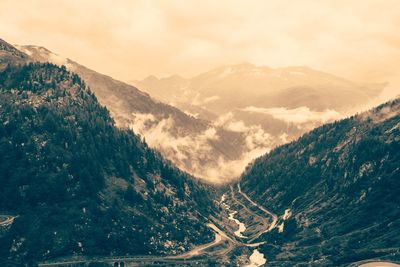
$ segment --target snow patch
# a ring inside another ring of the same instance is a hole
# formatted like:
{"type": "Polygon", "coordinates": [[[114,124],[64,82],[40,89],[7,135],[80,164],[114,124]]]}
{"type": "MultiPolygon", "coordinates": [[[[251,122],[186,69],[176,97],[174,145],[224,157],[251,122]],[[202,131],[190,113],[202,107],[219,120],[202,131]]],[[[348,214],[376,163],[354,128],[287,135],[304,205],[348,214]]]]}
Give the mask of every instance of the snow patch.
{"type": "Polygon", "coordinates": [[[279,234],[280,232],[281,234],[284,230],[284,222],[281,223],[281,224],[277,226],[279,234]]]}
{"type": "Polygon", "coordinates": [[[266,257],[265,259],[264,254],[260,253],[257,249],[255,249],[249,259],[250,260],[250,264],[244,266],[247,267],[256,267],[263,266],[266,262],[266,257]]]}
{"type": "MultiPolygon", "coordinates": [[[[183,110],[184,113],[188,115],[197,119],[199,117],[199,113],[192,113],[186,110],[183,110]]],[[[169,103],[169,105],[174,106],[174,103],[169,103]]]]}
{"type": "Polygon", "coordinates": [[[286,209],[282,218],[284,220],[286,220],[290,218],[292,214],[292,213],[291,209],[286,209]]]}

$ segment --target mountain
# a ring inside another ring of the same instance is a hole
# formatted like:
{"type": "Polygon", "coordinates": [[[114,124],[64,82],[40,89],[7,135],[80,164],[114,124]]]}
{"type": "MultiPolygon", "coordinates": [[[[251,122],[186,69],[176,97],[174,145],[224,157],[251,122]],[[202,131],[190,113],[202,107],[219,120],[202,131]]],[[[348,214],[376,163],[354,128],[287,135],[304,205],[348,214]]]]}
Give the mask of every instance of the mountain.
{"type": "Polygon", "coordinates": [[[3,40],[1,38],[0,41],[0,70],[6,67],[9,63],[16,64],[21,64],[25,63],[28,58],[28,56],[3,40]]]}
{"type": "Polygon", "coordinates": [[[356,112],[367,105],[381,93],[386,84],[369,84],[352,82],[342,78],[306,67],[269,68],[246,63],[237,65],[220,67],[188,79],[177,76],[173,76],[159,79],[151,76],[141,81],[132,81],[132,83],[160,100],[196,115],[197,117],[212,120],[216,117],[224,117],[230,114],[232,121],[241,122],[248,126],[260,125],[265,132],[276,136],[283,135],[287,136],[289,141],[295,139],[307,131],[322,124],[356,112]]]}
{"type": "Polygon", "coordinates": [[[213,212],[212,191],[196,179],[179,170],[152,149],[131,131],[117,128],[107,109],[100,105],[93,93],[79,76],[53,64],[29,63],[21,66],[10,64],[0,72],[0,211],[12,215],[14,220],[9,230],[0,234],[0,259],[8,259],[30,265],[37,261],[73,255],[120,255],[177,254],[187,250],[197,244],[213,240],[213,234],[205,225],[204,217],[213,212]]]}
{"type": "MultiPolygon", "coordinates": [[[[69,264],[96,266],[120,265],[121,260],[134,264],[226,265],[273,266],[346,266],[368,260],[400,260],[400,199],[399,195],[400,125],[400,99],[394,100],[369,111],[314,129],[297,140],[276,148],[250,164],[237,182],[226,187],[214,188],[175,167],[158,152],[149,147],[144,139],[170,144],[175,161],[191,164],[189,159],[195,155],[195,164],[202,164],[207,176],[221,177],[221,171],[240,172],[244,163],[280,143],[286,142],[314,127],[342,114],[335,110],[312,108],[305,106],[249,106],[225,113],[211,112],[206,106],[181,103],[213,118],[211,122],[188,116],[174,107],[159,103],[137,89],[90,70],[70,60],[62,58],[41,47],[14,47],[1,40],[0,93],[0,232],[0,265],[29,266],[48,260],[54,265],[69,264]],[[226,136],[231,136],[231,142],[214,158],[216,143],[228,140],[226,136]],[[236,118],[241,113],[251,113],[252,124],[236,118]],[[205,125],[200,133],[192,133],[198,125],[205,125]],[[137,129],[147,129],[143,139],[137,129]],[[97,92],[92,92],[85,80],[95,87],[97,92]],[[227,153],[233,146],[238,155],[227,153]],[[102,104],[114,107],[111,113],[102,104]],[[108,99],[107,91],[118,103],[108,99]],[[81,72],[85,79],[70,70],[81,72]],[[130,259],[115,257],[129,255],[130,259]],[[271,127],[267,133],[265,125],[271,127]],[[187,123],[195,128],[185,127],[187,123]]],[[[174,76],[174,83],[180,83],[183,78],[174,76]]],[[[210,104],[220,98],[216,97],[206,100],[210,104]]]]}
{"type": "Polygon", "coordinates": [[[210,182],[221,183],[236,178],[248,163],[247,154],[252,151],[248,146],[245,135],[214,124],[208,121],[196,118],[174,107],[155,100],[145,93],[132,86],[91,70],[69,59],[60,56],[42,47],[27,45],[29,46],[15,46],[21,51],[27,54],[30,61],[39,62],[49,62],[59,65],[64,65],[67,69],[76,73],[89,85],[101,104],[106,106],[109,110],[118,127],[123,128],[130,128],[143,137],[149,145],[158,150],[167,158],[182,169],[210,182]],[[237,165],[238,161],[241,167],[233,170],[232,165],[237,165]]]}
{"type": "Polygon", "coordinates": [[[244,109],[251,106],[263,108],[283,107],[292,109],[304,106],[313,110],[322,111],[326,109],[332,109],[338,111],[346,110],[355,106],[365,104],[381,92],[385,84],[365,84],[357,83],[326,73],[306,67],[290,67],[273,69],[273,68],[257,66],[247,63],[237,65],[220,67],[188,79],[177,76],[173,76],[159,79],[151,76],[141,81],[132,81],[132,83],[154,96],[167,103],[178,103],[182,102],[205,107],[210,111],[220,115],[235,109],[244,109]]]}
{"type": "MultiPolygon", "coordinates": [[[[248,162],[270,150],[276,146],[296,139],[308,131],[325,123],[332,122],[364,109],[381,93],[386,84],[366,84],[353,82],[330,74],[304,67],[270,68],[245,63],[240,65],[225,66],[200,74],[191,78],[184,78],[176,75],[162,78],[151,76],[141,81],[131,81],[131,83],[159,100],[172,105],[198,118],[207,120],[218,126],[228,130],[242,133],[248,141],[247,152],[242,153],[241,162],[248,162]]],[[[245,164],[240,164],[240,172],[244,170],[245,164]]]]}
{"type": "Polygon", "coordinates": [[[400,255],[400,116],[400,100],[399,98],[371,110],[318,128],[306,134],[296,141],[279,147],[255,161],[240,178],[241,190],[259,204],[273,211],[279,217],[275,229],[261,236],[259,240],[268,241],[260,248],[268,260],[269,266],[292,266],[296,265],[329,266],[347,266],[351,263],[371,259],[400,261],[400,255]]]}

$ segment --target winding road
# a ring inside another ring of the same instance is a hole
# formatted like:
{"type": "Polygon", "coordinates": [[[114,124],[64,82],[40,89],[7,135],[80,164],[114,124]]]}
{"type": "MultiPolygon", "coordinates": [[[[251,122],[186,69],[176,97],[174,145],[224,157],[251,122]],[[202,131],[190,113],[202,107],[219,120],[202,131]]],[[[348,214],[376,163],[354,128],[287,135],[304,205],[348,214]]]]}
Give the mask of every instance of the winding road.
{"type": "MultiPolygon", "coordinates": [[[[251,242],[263,234],[270,231],[275,228],[278,220],[278,216],[253,201],[243,191],[242,193],[240,185],[238,182],[237,187],[238,193],[249,203],[266,214],[265,223],[269,225],[268,228],[261,231],[247,243],[245,243],[237,239],[234,234],[225,232],[218,227],[214,221],[207,224],[208,227],[212,229],[215,234],[215,239],[211,242],[194,247],[193,249],[185,253],[178,255],[162,257],[163,256],[145,256],[123,257],[107,257],[92,259],[78,259],[53,262],[44,262],[37,265],[45,267],[79,264],[94,262],[114,263],[118,262],[147,264],[157,264],[161,263],[170,264],[197,264],[202,262],[205,263],[212,259],[216,259],[224,255],[228,255],[235,247],[246,246],[255,248],[266,242],[253,243],[251,242]],[[273,223],[269,223],[271,218],[273,223]]],[[[251,211],[250,207],[237,199],[232,186],[230,187],[232,199],[249,212],[255,215],[254,211],[251,211]]],[[[257,216],[262,217],[258,213],[257,216]]],[[[12,218],[9,218],[8,223],[12,218]]]]}
{"type": "Polygon", "coordinates": [[[198,256],[202,254],[208,253],[209,255],[216,254],[220,255],[221,254],[225,254],[229,252],[234,247],[231,245],[236,243],[236,242],[214,224],[212,223],[208,223],[207,226],[212,229],[215,233],[215,240],[209,243],[197,246],[191,250],[183,254],[174,256],[169,256],[165,258],[174,259],[189,259],[193,257],[198,256]],[[230,244],[227,249],[220,249],[213,253],[205,251],[210,248],[215,247],[221,244],[226,241],[230,244]],[[222,250],[225,253],[221,253],[222,250]]]}
{"type": "Polygon", "coordinates": [[[240,183],[238,183],[237,186],[239,194],[240,194],[249,202],[254,206],[256,207],[267,214],[268,215],[272,217],[272,219],[273,219],[271,224],[270,227],[263,232],[264,233],[268,232],[272,230],[276,227],[278,220],[278,216],[270,211],[259,205],[249,198],[246,194],[241,191],[240,183]]]}
{"type": "Polygon", "coordinates": [[[93,259],[81,259],[39,263],[38,266],[46,267],[71,265],[88,263],[93,262],[114,263],[118,262],[146,264],[158,264],[162,263],[167,264],[182,264],[186,265],[191,263],[196,264],[203,262],[207,262],[213,258],[228,254],[233,249],[237,246],[238,242],[230,237],[213,223],[209,223],[206,225],[213,230],[215,234],[215,240],[209,243],[197,246],[186,253],[174,256],[147,256],[119,257],[105,257],[93,259]],[[206,251],[214,247],[220,246],[225,242],[229,243],[225,246],[213,251],[206,251]]]}
{"type": "Polygon", "coordinates": [[[5,226],[11,225],[14,221],[15,217],[14,216],[6,215],[0,215],[0,226],[4,227],[5,226]]]}

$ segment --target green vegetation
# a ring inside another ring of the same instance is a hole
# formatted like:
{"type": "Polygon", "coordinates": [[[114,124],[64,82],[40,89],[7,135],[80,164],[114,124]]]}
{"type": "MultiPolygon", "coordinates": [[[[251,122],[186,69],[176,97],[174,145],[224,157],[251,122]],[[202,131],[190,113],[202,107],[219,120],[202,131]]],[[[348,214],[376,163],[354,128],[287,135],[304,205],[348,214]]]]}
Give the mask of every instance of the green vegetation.
{"type": "Polygon", "coordinates": [[[259,203],[281,215],[290,207],[294,215],[285,224],[284,233],[274,231],[262,237],[270,243],[279,245],[273,249],[265,245],[264,250],[269,261],[284,262],[312,262],[324,265],[345,265],[351,262],[377,257],[400,260],[400,103],[400,98],[368,112],[340,121],[317,128],[296,141],[278,148],[255,161],[242,177],[242,189],[259,203]]]}
{"type": "Polygon", "coordinates": [[[49,64],[30,64],[19,67],[9,66],[0,73],[0,185],[0,210],[19,215],[6,235],[0,238],[0,258],[41,260],[70,255],[121,255],[178,253],[196,244],[212,240],[212,235],[199,213],[207,214],[213,205],[209,193],[203,185],[171,165],[130,130],[117,129],[106,108],[100,106],[94,95],[77,75],[69,72],[64,68],[49,64]]]}
{"type": "MultiPolygon", "coordinates": [[[[29,64],[22,66],[7,66],[0,74],[0,210],[6,214],[18,215],[10,228],[2,232],[0,238],[0,262],[12,262],[32,264],[37,261],[73,256],[88,256],[95,260],[97,256],[164,254],[178,254],[194,245],[214,240],[211,231],[204,225],[205,217],[214,212],[212,190],[173,166],[131,131],[116,128],[106,108],[100,106],[93,93],[78,76],[52,64],[29,64]]],[[[268,242],[259,249],[267,257],[269,265],[290,266],[300,263],[307,265],[339,266],[366,259],[375,258],[400,260],[400,116],[400,100],[396,99],[369,112],[318,128],[296,141],[278,148],[258,159],[244,173],[241,180],[242,190],[257,202],[280,215],[278,224],[284,223],[283,233],[276,229],[259,238],[268,242]],[[282,217],[286,209],[291,209],[293,215],[284,221],[282,217]]]]}

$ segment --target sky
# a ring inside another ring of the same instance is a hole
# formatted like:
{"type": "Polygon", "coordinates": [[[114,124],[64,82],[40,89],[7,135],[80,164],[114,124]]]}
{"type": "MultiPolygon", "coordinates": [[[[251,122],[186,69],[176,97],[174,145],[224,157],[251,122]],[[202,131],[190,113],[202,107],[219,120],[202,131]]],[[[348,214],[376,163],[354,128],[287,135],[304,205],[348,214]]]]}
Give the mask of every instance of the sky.
{"type": "Polygon", "coordinates": [[[0,0],[0,38],[14,44],[27,44],[43,46],[56,53],[74,60],[95,70],[125,81],[144,78],[149,75],[164,76],[175,74],[190,77],[219,66],[245,62],[272,67],[307,66],[357,81],[370,82],[391,82],[392,87],[400,84],[400,0],[297,0],[259,0],[193,1],[163,0],[157,1],[143,0],[0,0]]]}

